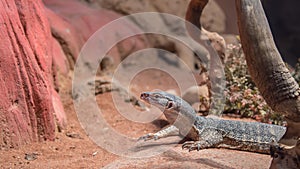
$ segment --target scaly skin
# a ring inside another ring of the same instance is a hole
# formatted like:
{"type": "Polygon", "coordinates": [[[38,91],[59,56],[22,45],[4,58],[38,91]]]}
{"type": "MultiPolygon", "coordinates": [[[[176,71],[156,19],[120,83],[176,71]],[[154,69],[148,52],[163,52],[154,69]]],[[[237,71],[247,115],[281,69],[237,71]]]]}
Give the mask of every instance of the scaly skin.
{"type": "Polygon", "coordinates": [[[160,138],[167,137],[176,133],[187,137],[194,141],[186,141],[182,146],[184,148],[189,149],[189,151],[210,148],[225,148],[246,151],[269,154],[270,152],[270,145],[277,143],[284,134],[287,128],[280,126],[267,124],[256,122],[247,122],[228,120],[213,118],[207,118],[197,115],[193,108],[186,102],[179,97],[160,91],[162,92],[145,92],[141,94],[141,99],[148,103],[161,109],[169,122],[171,126],[156,133],[151,133],[140,138],[143,140],[155,139],[156,140],[160,138]]]}

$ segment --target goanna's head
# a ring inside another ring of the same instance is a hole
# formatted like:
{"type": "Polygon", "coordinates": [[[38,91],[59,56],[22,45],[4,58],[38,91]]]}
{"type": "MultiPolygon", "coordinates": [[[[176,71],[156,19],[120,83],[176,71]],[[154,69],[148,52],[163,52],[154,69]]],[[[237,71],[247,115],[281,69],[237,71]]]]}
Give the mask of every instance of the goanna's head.
{"type": "Polygon", "coordinates": [[[181,99],[173,95],[162,91],[157,91],[159,92],[145,92],[141,94],[140,98],[146,102],[157,107],[163,111],[166,110],[172,109],[176,109],[180,108],[181,104],[181,99]]]}
{"type": "Polygon", "coordinates": [[[180,113],[188,116],[195,113],[194,110],[189,104],[179,97],[176,96],[162,91],[159,91],[155,92],[145,92],[141,94],[140,98],[146,102],[157,107],[165,113],[166,112],[171,112],[175,115],[176,114],[177,115],[180,113]]]}
{"type": "Polygon", "coordinates": [[[194,110],[189,104],[179,97],[176,96],[162,91],[157,91],[159,92],[145,92],[141,94],[140,98],[146,102],[157,107],[162,110],[164,114],[168,120],[168,122],[172,124],[176,121],[178,122],[175,124],[173,124],[181,130],[185,130],[187,133],[191,128],[196,116],[196,114],[194,110]]]}

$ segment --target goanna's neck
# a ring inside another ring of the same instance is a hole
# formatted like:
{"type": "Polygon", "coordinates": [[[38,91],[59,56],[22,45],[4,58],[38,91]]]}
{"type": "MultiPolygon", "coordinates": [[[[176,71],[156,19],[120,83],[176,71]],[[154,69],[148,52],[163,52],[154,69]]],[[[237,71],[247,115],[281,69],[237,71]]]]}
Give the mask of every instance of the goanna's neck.
{"type": "Polygon", "coordinates": [[[164,111],[164,115],[165,115],[169,122],[169,123],[174,125],[180,130],[181,134],[185,135],[185,134],[189,133],[190,129],[193,127],[194,123],[198,117],[199,118],[196,113],[192,106],[191,107],[188,103],[181,99],[182,100],[176,100],[175,104],[179,104],[173,107],[175,108],[169,109],[164,111]]]}

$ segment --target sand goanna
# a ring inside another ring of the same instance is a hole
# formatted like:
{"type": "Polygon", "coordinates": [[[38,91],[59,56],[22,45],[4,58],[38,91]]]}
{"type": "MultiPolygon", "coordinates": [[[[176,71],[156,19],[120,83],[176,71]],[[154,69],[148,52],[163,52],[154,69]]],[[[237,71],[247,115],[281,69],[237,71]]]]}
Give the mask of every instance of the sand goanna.
{"type": "Polygon", "coordinates": [[[162,138],[177,134],[186,136],[193,141],[186,141],[181,147],[190,151],[211,148],[224,148],[247,151],[268,154],[270,154],[270,145],[278,142],[285,132],[286,128],[282,126],[267,124],[256,122],[246,122],[230,120],[226,120],[215,118],[207,118],[197,115],[194,109],[189,104],[179,97],[173,95],[162,91],[158,92],[145,92],[141,94],[141,99],[148,103],[157,107],[162,110],[168,121],[172,125],[156,133],[150,133],[138,139],[146,141],[152,139],[156,140],[162,138]]]}

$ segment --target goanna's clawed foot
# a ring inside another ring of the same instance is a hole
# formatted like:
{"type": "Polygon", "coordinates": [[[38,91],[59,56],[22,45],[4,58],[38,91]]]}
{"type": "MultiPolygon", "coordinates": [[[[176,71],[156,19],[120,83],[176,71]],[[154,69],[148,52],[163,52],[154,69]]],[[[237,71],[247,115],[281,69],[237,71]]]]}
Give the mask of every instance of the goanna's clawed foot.
{"type": "Polygon", "coordinates": [[[148,133],[148,134],[139,138],[138,141],[145,140],[143,141],[153,140],[151,139],[155,140],[158,140],[159,139],[158,135],[157,135],[154,133],[148,133]]]}
{"type": "Polygon", "coordinates": [[[182,148],[183,149],[187,149],[190,151],[188,152],[195,150],[199,151],[199,150],[203,149],[202,143],[203,145],[202,141],[187,141],[183,143],[182,148]]]}

